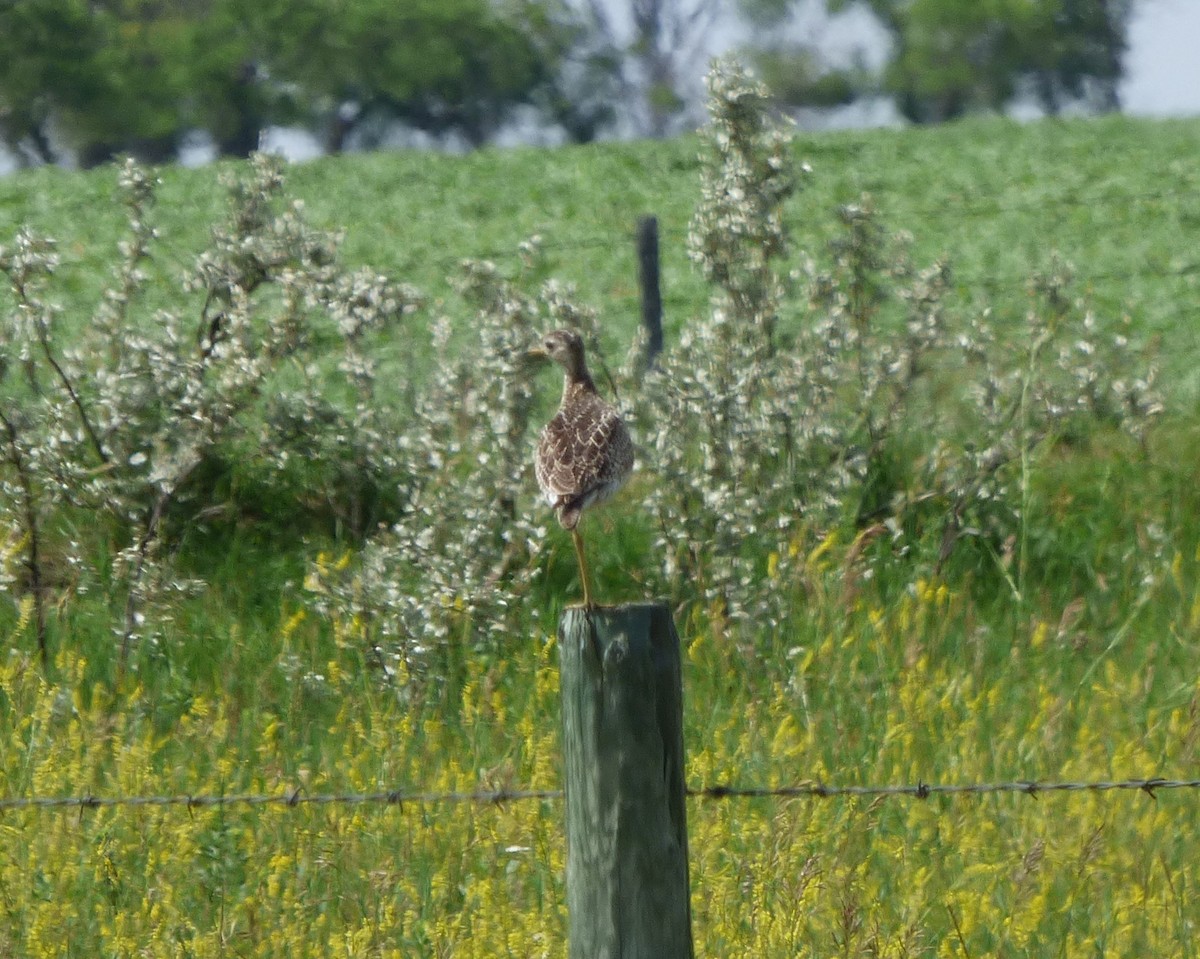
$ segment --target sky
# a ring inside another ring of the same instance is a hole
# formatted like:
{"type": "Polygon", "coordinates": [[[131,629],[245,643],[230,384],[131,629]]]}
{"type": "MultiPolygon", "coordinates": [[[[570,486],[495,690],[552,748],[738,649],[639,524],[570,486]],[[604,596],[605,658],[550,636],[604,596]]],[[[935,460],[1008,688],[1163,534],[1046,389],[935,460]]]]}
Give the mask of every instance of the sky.
{"type": "Polygon", "coordinates": [[[1130,25],[1129,69],[1121,89],[1122,101],[1127,113],[1147,116],[1191,116],[1200,114],[1200,0],[1140,0],[1130,25]]]}

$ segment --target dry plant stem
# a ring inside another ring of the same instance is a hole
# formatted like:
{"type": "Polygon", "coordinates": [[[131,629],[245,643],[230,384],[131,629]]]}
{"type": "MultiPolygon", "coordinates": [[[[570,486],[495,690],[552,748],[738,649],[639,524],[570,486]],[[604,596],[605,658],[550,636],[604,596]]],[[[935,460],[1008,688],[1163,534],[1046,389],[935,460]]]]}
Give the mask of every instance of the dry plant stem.
{"type": "Polygon", "coordinates": [[[126,671],[138,612],[141,583],[144,575],[150,549],[157,534],[157,529],[170,496],[163,494],[155,503],[137,548],[136,562],[130,576],[126,597],[122,638],[117,669],[118,679],[123,678],[126,671]]]}
{"type": "Polygon", "coordinates": [[[138,543],[135,565],[130,575],[126,597],[123,632],[117,671],[119,679],[123,677],[127,669],[129,654],[137,624],[137,617],[142,596],[141,588],[151,549],[157,539],[163,515],[185,480],[194,470],[191,466],[170,487],[161,491],[152,508],[138,543]]]}
{"type": "Polygon", "coordinates": [[[0,421],[3,425],[8,438],[9,460],[17,474],[21,490],[21,504],[28,542],[25,562],[30,578],[29,583],[34,605],[37,643],[43,666],[48,663],[47,628],[40,542],[40,526],[38,518],[36,500],[28,469],[19,447],[17,429],[9,418],[0,411],[0,421]]]}
{"type": "MultiPolygon", "coordinates": [[[[1028,557],[1029,512],[1031,501],[1030,474],[1030,459],[1034,444],[1023,441],[1019,453],[1020,466],[1019,487],[1021,516],[1019,530],[1020,545],[1015,590],[1015,598],[1019,604],[1024,602],[1028,557]]],[[[1022,420],[1021,436],[1029,436],[1033,433],[1030,423],[1030,395],[1034,381],[1038,374],[1042,349],[1049,341],[1051,333],[1048,329],[1038,336],[1030,348],[1028,363],[1019,398],[1019,414],[1022,420]]]]}
{"type": "Polygon", "coordinates": [[[971,955],[964,938],[958,917],[951,905],[947,903],[946,908],[952,920],[956,935],[964,955],[967,959],[971,959],[971,955]]]}
{"type": "Polygon", "coordinates": [[[86,409],[70,378],[53,354],[44,327],[39,326],[38,338],[47,361],[53,369],[69,397],[78,414],[80,422],[89,440],[101,463],[108,464],[109,460],[102,443],[91,422],[86,409]]]}
{"type": "MultiPolygon", "coordinates": [[[[44,318],[37,322],[36,338],[43,354],[64,388],[77,412],[81,423],[93,447],[102,463],[108,464],[109,459],[93,426],[81,399],[74,387],[71,379],[53,354],[47,330],[47,320],[44,318]]],[[[18,277],[10,274],[13,289],[19,302],[32,311],[36,312],[37,303],[32,299],[26,283],[18,277]]],[[[30,366],[30,384],[36,392],[40,392],[37,387],[36,378],[30,366]]]]}

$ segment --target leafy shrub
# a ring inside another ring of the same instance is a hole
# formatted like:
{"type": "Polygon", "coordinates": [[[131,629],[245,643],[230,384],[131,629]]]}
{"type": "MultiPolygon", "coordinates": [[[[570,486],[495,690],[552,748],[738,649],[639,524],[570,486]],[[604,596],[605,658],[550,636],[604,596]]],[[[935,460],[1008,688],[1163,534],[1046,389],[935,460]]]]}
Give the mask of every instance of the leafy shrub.
{"type": "MultiPolygon", "coordinates": [[[[640,439],[639,470],[649,477],[622,494],[632,510],[652,518],[658,585],[683,601],[697,601],[734,623],[783,624],[806,585],[813,544],[846,536],[867,578],[878,570],[862,553],[871,540],[887,541],[893,554],[924,548],[928,564],[939,570],[965,538],[985,538],[994,554],[1022,529],[1031,459],[1069,432],[1076,417],[1098,419],[1140,438],[1162,407],[1153,390],[1153,371],[1138,376],[1127,338],[1103,334],[1094,318],[1069,298],[1064,270],[1033,279],[1028,321],[1009,338],[987,314],[957,323],[947,302],[952,280],[948,263],[917,269],[907,260],[905,236],[889,233],[870,199],[837,210],[839,230],[823,262],[807,256],[799,269],[787,271],[786,203],[809,170],[796,164],[786,128],[770,119],[767,92],[732,62],[721,62],[709,77],[711,124],[705,133],[700,202],[690,231],[690,253],[712,288],[710,311],[690,324],[644,379],[635,342],[618,384],[640,439]]],[[[473,634],[503,637],[522,629],[521,602],[544,565],[545,511],[533,503],[530,374],[516,358],[549,327],[574,324],[595,343],[595,322],[550,285],[530,296],[487,264],[468,266],[466,286],[477,307],[471,339],[454,338],[449,318],[437,326],[435,372],[403,443],[413,468],[412,510],[354,560],[320,562],[309,584],[341,631],[365,638],[390,673],[405,676],[435,648],[473,634]],[[446,349],[451,341],[463,345],[456,359],[446,349]]]]}
{"type": "MultiPolygon", "coordinates": [[[[22,230],[11,245],[0,249],[0,267],[12,288],[11,307],[1,316],[6,354],[1,358],[5,443],[3,488],[8,520],[24,533],[30,589],[38,610],[39,645],[46,650],[46,530],[51,516],[66,508],[86,510],[109,524],[118,543],[111,600],[121,609],[116,621],[123,663],[133,640],[154,630],[148,608],[186,586],[163,565],[161,551],[167,519],[190,526],[223,507],[200,482],[206,466],[251,458],[277,470],[292,457],[309,458],[314,448],[334,446],[332,458],[370,476],[392,471],[387,428],[371,399],[373,369],[364,340],[402,320],[420,302],[414,290],[367,272],[349,273],[337,264],[336,239],[307,226],[299,203],[283,203],[279,162],[260,155],[240,178],[229,179],[230,212],[178,286],[178,306],[146,315],[140,308],[158,235],[150,223],[155,187],[153,178],[131,161],[122,168],[120,185],[129,220],[111,279],[89,321],[60,348],[61,310],[50,296],[58,261],[53,241],[22,230]],[[332,378],[312,365],[332,351],[353,399],[339,407],[326,398],[332,378]]],[[[61,548],[78,555],[74,543],[61,548]]]]}
{"type": "MultiPolygon", "coordinates": [[[[49,551],[78,556],[55,517],[72,508],[98,512],[115,532],[115,576],[106,584],[124,659],[135,637],[156,634],[157,609],[193,585],[174,570],[162,546],[227,507],[215,481],[234,462],[263,482],[268,497],[329,518],[354,536],[318,559],[307,578],[307,598],[343,642],[357,644],[402,687],[456,644],[518,633],[543,603],[526,601],[545,568],[548,512],[535,504],[530,467],[537,401],[525,350],[549,327],[577,326],[590,341],[593,366],[601,364],[595,318],[554,281],[506,278],[492,263],[465,263],[460,281],[464,319],[449,309],[430,323],[429,375],[381,398],[381,338],[418,307],[415,291],[371,270],[349,271],[337,261],[337,239],[307,226],[300,204],[284,202],[279,167],[261,156],[230,186],[230,213],[178,287],[179,306],[148,315],[142,303],[158,238],[150,222],[155,182],[132,163],[120,176],[130,222],[109,285],[84,334],[62,350],[51,289],[57,264],[53,242],[24,231],[0,255],[12,292],[1,363],[4,516],[28,573],[10,586],[33,596],[39,641],[46,645],[49,551]]],[[[651,518],[655,564],[648,583],[736,623],[782,624],[809,584],[812,553],[842,539],[858,581],[880,573],[879,556],[915,556],[936,575],[970,541],[996,571],[1022,590],[1033,466],[1051,450],[1099,424],[1141,440],[1161,408],[1150,369],[1072,294],[1064,265],[1032,279],[1026,322],[1014,328],[985,313],[961,317],[951,308],[952,270],[944,261],[919,269],[906,256],[907,237],[888,230],[869,196],[838,209],[835,239],[789,266],[788,208],[805,176],[786,125],[773,119],[766,90],[730,60],[709,75],[711,123],[704,133],[699,204],[690,229],[689,252],[711,288],[710,306],[644,376],[633,358],[609,380],[624,398],[640,444],[640,480],[624,495],[629,508],[651,518]]],[[[521,253],[534,266],[538,244],[532,240],[521,253]]]]}
{"type": "Polygon", "coordinates": [[[645,467],[656,476],[640,506],[655,517],[664,579],[676,593],[694,584],[704,602],[736,620],[778,624],[786,617],[805,576],[805,539],[823,539],[846,523],[849,538],[885,538],[903,553],[930,537],[939,545],[934,564],[939,569],[963,537],[984,534],[999,542],[1021,530],[1030,458],[1069,431],[1076,416],[1097,420],[1141,438],[1162,407],[1154,389],[1154,371],[1139,373],[1127,337],[1109,335],[1070,295],[1062,268],[1034,280],[1026,326],[1008,339],[987,314],[956,323],[947,304],[952,272],[944,261],[916,270],[904,253],[905,237],[888,233],[869,197],[838,209],[838,230],[825,263],[806,256],[802,269],[784,274],[786,202],[807,167],[795,168],[785,126],[769,121],[767,91],[732,62],[722,62],[708,76],[711,122],[706,134],[701,199],[691,232],[691,254],[715,289],[710,312],[691,323],[639,396],[645,467]]]}

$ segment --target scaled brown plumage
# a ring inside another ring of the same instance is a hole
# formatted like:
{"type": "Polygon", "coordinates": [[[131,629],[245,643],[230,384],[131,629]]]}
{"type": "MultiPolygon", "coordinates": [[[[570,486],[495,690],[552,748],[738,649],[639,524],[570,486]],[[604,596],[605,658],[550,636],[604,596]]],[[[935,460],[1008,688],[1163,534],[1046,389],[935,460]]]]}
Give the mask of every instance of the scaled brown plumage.
{"type": "Polygon", "coordinates": [[[552,359],[564,369],[564,386],[560,408],[541,433],[536,454],[536,475],[539,486],[564,527],[572,532],[583,581],[584,606],[592,607],[591,594],[582,542],[578,527],[583,510],[613,495],[626,481],[632,469],[634,459],[633,444],[618,411],[600,396],[587,369],[582,338],[572,330],[560,330],[548,334],[534,354],[552,359]]]}

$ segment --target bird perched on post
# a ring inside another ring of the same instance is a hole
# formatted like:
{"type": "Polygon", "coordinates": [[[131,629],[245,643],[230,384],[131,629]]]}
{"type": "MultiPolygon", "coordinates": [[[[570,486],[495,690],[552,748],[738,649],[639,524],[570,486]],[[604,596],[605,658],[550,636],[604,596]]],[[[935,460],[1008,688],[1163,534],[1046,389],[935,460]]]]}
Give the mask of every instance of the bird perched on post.
{"type": "Polygon", "coordinates": [[[629,434],[617,410],[600,396],[586,365],[583,341],[579,334],[570,330],[557,330],[546,335],[540,346],[530,351],[531,355],[552,359],[564,369],[563,393],[558,411],[541,432],[536,455],[536,476],[541,491],[555,511],[562,526],[571,532],[580,569],[585,609],[593,606],[588,570],[579,524],[584,510],[611,497],[628,479],[634,463],[634,450],[629,434]]]}

